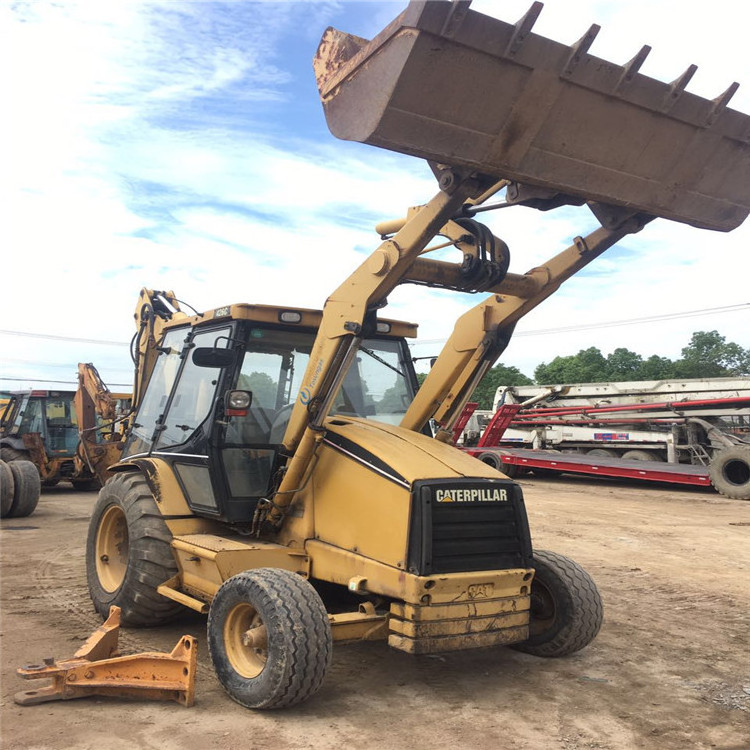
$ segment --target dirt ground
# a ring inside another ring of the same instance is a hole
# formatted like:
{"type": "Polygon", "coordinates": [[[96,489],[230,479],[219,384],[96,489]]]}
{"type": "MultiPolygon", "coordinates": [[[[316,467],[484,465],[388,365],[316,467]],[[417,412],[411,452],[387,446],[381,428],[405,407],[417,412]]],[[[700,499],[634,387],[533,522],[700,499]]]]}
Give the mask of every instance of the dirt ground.
{"type": "Polygon", "coordinates": [[[15,692],[36,687],[15,677],[15,668],[47,657],[68,658],[98,624],[85,585],[84,544],[89,515],[97,494],[75,492],[62,486],[45,492],[36,513],[28,519],[3,519],[0,529],[2,590],[0,734],[4,750],[152,748],[162,750],[329,748],[456,748],[537,750],[750,748],[750,502],[728,500],[706,490],[688,491],[567,478],[522,481],[536,546],[566,554],[584,565],[598,582],[605,604],[605,624],[594,644],[569,658],[546,660],[501,648],[418,659],[376,643],[337,647],[324,687],[313,699],[296,709],[254,713],[230,701],[214,677],[207,651],[203,618],[191,614],[165,629],[121,631],[120,651],[171,650],[183,633],[199,639],[199,664],[195,706],[187,710],[177,704],[93,698],[21,708],[12,701],[15,692]]]}

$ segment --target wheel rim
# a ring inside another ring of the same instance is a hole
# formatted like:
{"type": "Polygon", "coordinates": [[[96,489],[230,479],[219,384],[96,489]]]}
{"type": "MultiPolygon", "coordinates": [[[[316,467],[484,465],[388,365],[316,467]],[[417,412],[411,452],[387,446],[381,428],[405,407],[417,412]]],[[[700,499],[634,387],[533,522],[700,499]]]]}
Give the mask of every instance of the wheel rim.
{"type": "Polygon", "coordinates": [[[556,616],[556,608],[554,598],[549,588],[536,579],[532,583],[530,607],[530,635],[533,636],[546,632],[553,624],[556,616]]]}
{"type": "Polygon", "coordinates": [[[750,482],[750,464],[744,460],[738,459],[732,459],[725,464],[723,474],[726,481],[736,486],[741,486],[750,482]]]}
{"type": "Polygon", "coordinates": [[[268,651],[266,627],[258,613],[253,606],[247,603],[241,603],[234,606],[229,613],[225,622],[223,636],[227,655],[233,669],[243,677],[248,679],[257,677],[264,670],[268,657],[268,651]]]}
{"type": "Polygon", "coordinates": [[[126,518],[122,509],[116,505],[112,505],[107,509],[102,517],[97,534],[96,545],[96,569],[100,585],[109,593],[116,591],[123,583],[127,569],[129,553],[129,537],[126,518]]]}

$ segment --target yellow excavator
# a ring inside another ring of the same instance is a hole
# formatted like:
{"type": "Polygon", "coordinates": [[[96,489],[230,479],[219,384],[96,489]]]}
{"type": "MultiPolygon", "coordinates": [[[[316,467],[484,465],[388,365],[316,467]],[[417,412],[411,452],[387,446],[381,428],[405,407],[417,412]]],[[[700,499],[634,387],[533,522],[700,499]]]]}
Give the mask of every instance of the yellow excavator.
{"type": "Polygon", "coordinates": [[[658,217],[724,232],[739,226],[750,210],[750,118],[727,107],[736,84],[712,101],[686,92],[687,74],[668,84],[640,74],[647,47],[622,66],[589,55],[596,25],[571,47],[532,33],[540,2],[515,24],[479,14],[463,1],[414,2],[371,41],[328,28],[315,58],[316,79],[332,134],[428,160],[438,182],[434,198],[377,228],[382,240],[369,257],[329,296],[322,311],[237,303],[195,315],[183,311],[173,294],[143,289],[136,314],[136,412],[129,425],[121,459],[113,467],[92,514],[86,553],[89,594],[103,617],[116,605],[126,626],[152,626],[172,619],[185,607],[208,614],[208,646],[217,675],[231,698],[250,708],[281,708],[313,696],[323,682],[334,642],[382,639],[394,648],[420,655],[505,644],[538,656],[564,656],[588,646],[602,625],[602,601],[592,578],[572,559],[533,548],[520,485],[449,444],[452,428],[477,383],[503,352],[518,320],[611,246],[658,217]],[[511,272],[509,247],[476,219],[496,206],[523,205],[545,210],[569,204],[588,205],[601,226],[525,274],[511,272]],[[380,316],[390,292],[406,283],[481,295],[481,301],[462,316],[420,389],[406,342],[417,326],[380,316]],[[431,250],[454,246],[456,263],[429,257],[431,250]]]}

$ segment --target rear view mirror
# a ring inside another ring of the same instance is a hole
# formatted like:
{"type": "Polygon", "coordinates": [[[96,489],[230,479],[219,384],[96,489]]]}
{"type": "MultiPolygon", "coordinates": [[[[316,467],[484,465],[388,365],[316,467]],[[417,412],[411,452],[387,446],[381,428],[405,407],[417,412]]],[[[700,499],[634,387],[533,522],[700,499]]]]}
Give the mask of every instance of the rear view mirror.
{"type": "Polygon", "coordinates": [[[198,367],[215,368],[230,367],[236,365],[238,358],[237,351],[232,349],[209,347],[199,347],[192,351],[192,363],[198,367]]]}

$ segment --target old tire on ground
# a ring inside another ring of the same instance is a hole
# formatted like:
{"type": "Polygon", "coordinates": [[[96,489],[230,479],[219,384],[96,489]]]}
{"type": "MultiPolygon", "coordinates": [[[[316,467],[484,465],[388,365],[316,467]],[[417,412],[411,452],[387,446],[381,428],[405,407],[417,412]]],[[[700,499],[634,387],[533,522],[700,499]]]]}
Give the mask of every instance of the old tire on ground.
{"type": "Polygon", "coordinates": [[[41,491],[41,482],[37,468],[31,461],[16,460],[7,464],[13,474],[14,488],[13,501],[6,517],[28,517],[33,513],[38,504],[41,491]]]}
{"type": "Polygon", "coordinates": [[[14,477],[9,465],[4,461],[0,460],[0,517],[4,518],[7,516],[12,506],[14,495],[14,477]]]}
{"type": "Polygon", "coordinates": [[[121,473],[112,477],[102,489],[93,510],[89,527],[86,549],[87,580],[91,598],[98,613],[104,618],[108,617],[110,606],[115,605],[121,608],[121,621],[123,625],[145,627],[161,624],[168,621],[181,611],[181,605],[156,593],[156,588],[178,572],[170,545],[172,537],[160,513],[147,483],[141,474],[121,473]]]}
{"type": "Polygon", "coordinates": [[[10,462],[20,460],[24,460],[28,461],[30,458],[28,451],[23,451],[4,444],[0,450],[0,459],[6,462],[10,462]]]}
{"type": "Polygon", "coordinates": [[[209,610],[207,631],[209,648],[214,667],[221,684],[232,699],[248,708],[265,709],[288,707],[306,700],[320,688],[331,660],[332,638],[328,615],[319,595],[307,580],[290,571],[273,568],[260,568],[238,574],[225,581],[218,591],[209,610]]]}
{"type": "Polygon", "coordinates": [[[721,451],[714,456],[709,465],[709,475],[712,485],[720,494],[733,499],[750,500],[750,445],[737,445],[721,451]]]}
{"type": "Polygon", "coordinates": [[[622,455],[622,459],[627,460],[634,460],[639,461],[654,462],[659,460],[657,455],[651,452],[643,450],[634,449],[627,451],[622,455]]]}
{"type": "Polygon", "coordinates": [[[602,601],[595,583],[584,569],[572,560],[556,553],[536,550],[534,554],[533,566],[536,570],[531,589],[530,638],[522,643],[516,644],[512,647],[537,656],[548,657],[557,657],[569,655],[587,646],[596,636],[601,626],[603,615],[602,601]]]}
{"type": "Polygon", "coordinates": [[[479,460],[491,466],[505,475],[510,478],[517,478],[523,471],[519,466],[502,462],[499,454],[491,452],[486,452],[476,456],[479,460]]]}

